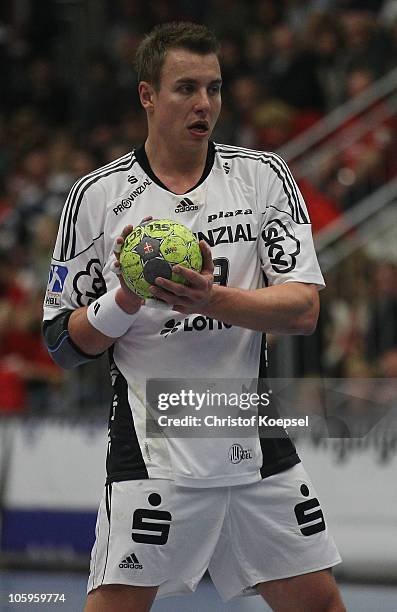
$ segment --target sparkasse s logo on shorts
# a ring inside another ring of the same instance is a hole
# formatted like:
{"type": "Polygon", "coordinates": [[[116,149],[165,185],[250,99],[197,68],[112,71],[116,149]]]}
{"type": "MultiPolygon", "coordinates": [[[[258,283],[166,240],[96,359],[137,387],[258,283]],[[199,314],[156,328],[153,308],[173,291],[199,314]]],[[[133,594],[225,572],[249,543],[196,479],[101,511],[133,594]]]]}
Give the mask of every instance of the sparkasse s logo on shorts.
{"type": "Polygon", "coordinates": [[[252,459],[252,449],[245,449],[239,444],[235,443],[230,447],[229,452],[229,459],[231,463],[236,464],[240,463],[243,460],[252,459]]]}

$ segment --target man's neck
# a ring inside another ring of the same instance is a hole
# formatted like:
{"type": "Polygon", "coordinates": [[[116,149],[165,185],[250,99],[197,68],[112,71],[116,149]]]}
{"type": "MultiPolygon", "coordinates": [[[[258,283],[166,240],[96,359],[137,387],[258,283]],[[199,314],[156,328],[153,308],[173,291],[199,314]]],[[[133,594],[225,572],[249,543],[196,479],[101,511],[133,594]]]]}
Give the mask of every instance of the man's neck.
{"type": "Polygon", "coordinates": [[[199,180],[203,173],[207,159],[208,143],[200,149],[184,151],[168,146],[155,145],[149,137],[145,144],[145,151],[151,168],[154,173],[166,187],[175,193],[182,194],[190,190],[199,180]]]}

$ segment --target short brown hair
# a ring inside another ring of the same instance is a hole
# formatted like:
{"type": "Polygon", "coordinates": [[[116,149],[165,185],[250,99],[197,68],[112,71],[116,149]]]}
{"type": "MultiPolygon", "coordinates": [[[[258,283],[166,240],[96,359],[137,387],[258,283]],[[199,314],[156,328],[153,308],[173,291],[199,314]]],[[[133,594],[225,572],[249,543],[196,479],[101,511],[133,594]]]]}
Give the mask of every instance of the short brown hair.
{"type": "Polygon", "coordinates": [[[157,91],[160,86],[160,82],[161,72],[165,59],[166,52],[170,49],[185,49],[201,55],[204,55],[213,53],[218,55],[220,50],[220,45],[216,37],[206,26],[188,22],[173,22],[160,24],[154,27],[150,33],[146,35],[138,47],[135,58],[135,67],[137,74],[138,82],[145,81],[150,82],[157,91]]]}

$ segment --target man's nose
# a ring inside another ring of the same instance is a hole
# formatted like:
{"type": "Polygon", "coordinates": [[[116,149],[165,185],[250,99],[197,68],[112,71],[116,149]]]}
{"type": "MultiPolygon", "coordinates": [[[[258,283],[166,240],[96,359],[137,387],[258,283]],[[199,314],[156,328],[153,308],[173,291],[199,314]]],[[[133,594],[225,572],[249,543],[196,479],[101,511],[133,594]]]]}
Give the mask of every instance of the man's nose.
{"type": "Polygon", "coordinates": [[[210,103],[208,94],[207,90],[203,88],[204,89],[200,89],[197,93],[197,97],[195,101],[195,106],[194,110],[198,111],[209,110],[210,106],[210,103]]]}

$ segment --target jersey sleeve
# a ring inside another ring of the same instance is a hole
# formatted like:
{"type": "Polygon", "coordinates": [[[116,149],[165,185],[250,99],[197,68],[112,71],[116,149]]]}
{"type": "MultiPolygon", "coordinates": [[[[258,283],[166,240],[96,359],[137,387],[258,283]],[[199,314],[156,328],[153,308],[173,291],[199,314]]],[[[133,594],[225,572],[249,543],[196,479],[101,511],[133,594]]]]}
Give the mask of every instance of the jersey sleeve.
{"type": "Polygon", "coordinates": [[[316,284],[320,289],[326,286],[320,269],[314,247],[310,220],[305,203],[297,185],[287,165],[279,156],[272,154],[267,173],[262,170],[259,180],[259,202],[262,219],[259,240],[259,255],[263,272],[269,285],[275,285],[293,281],[316,284]]]}
{"type": "Polygon", "coordinates": [[[104,193],[100,187],[95,185],[85,192],[83,180],[74,185],[65,204],[62,214],[53,255],[50,267],[47,288],[44,300],[44,320],[50,320],[56,317],[65,310],[72,310],[88,305],[106,291],[106,286],[102,273],[104,265],[103,220],[104,193]]]}

